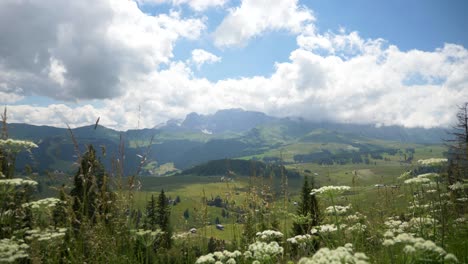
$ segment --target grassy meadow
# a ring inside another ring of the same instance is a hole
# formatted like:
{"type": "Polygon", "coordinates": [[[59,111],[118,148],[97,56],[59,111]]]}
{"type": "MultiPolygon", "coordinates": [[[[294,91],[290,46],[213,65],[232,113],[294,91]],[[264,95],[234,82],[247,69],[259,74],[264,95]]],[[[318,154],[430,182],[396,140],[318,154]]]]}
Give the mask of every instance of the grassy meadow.
{"type": "MultiPolygon", "coordinates": [[[[116,173],[108,177],[89,153],[83,156],[79,173],[55,179],[52,184],[44,185],[40,175],[17,175],[8,165],[4,165],[0,181],[0,263],[424,263],[468,263],[467,183],[461,180],[449,183],[446,159],[439,159],[446,149],[437,145],[407,145],[415,150],[412,162],[402,162],[403,152],[372,160],[367,164],[321,165],[314,163],[292,163],[292,157],[309,146],[291,145],[281,153],[287,163],[285,169],[298,171],[303,176],[295,179],[266,177],[260,175],[212,176],[178,175],[161,177],[127,176],[116,173]],[[316,200],[316,209],[301,210],[310,199],[316,200]],[[312,186],[303,186],[305,177],[312,186]],[[297,226],[307,227],[298,231],[297,226]],[[317,224],[310,225],[312,218],[317,224]],[[42,185],[40,194],[37,187],[42,185]]],[[[14,153],[35,147],[32,142],[12,140],[8,145],[2,140],[2,157],[14,158],[14,153]]]]}

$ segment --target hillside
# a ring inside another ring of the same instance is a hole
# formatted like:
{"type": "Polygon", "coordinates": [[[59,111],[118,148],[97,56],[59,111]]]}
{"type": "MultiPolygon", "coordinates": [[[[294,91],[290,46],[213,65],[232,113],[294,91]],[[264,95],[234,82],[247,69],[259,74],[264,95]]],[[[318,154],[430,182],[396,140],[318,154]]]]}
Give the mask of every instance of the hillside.
{"type": "Polygon", "coordinates": [[[284,166],[276,164],[267,164],[263,162],[231,159],[223,159],[221,160],[214,160],[195,166],[192,168],[182,171],[180,175],[214,176],[223,176],[232,177],[241,176],[239,177],[248,176],[255,176],[268,177],[272,176],[280,178],[283,174],[290,178],[299,178],[300,176],[298,173],[291,170],[287,170],[284,166]]]}
{"type": "MultiPolygon", "coordinates": [[[[427,145],[439,145],[445,134],[445,130],[437,128],[433,129],[393,127],[352,124],[320,123],[309,122],[303,119],[285,118],[281,119],[268,116],[262,113],[233,109],[220,111],[212,115],[189,114],[180,124],[170,121],[156,129],[144,129],[121,132],[101,126],[92,125],[73,129],[71,131],[82,152],[87,144],[93,144],[99,150],[99,156],[106,166],[110,166],[114,160],[120,157],[125,159],[125,174],[134,173],[140,164],[140,156],[146,156],[151,165],[145,167],[141,173],[150,175],[157,167],[172,162],[177,169],[185,169],[212,160],[237,158],[261,160],[267,162],[283,159],[286,163],[311,162],[319,164],[346,163],[367,163],[377,159],[381,159],[386,155],[402,155],[406,148],[417,148],[427,145]],[[123,143],[123,154],[118,146],[123,143]]],[[[33,140],[40,147],[33,150],[32,156],[24,154],[19,156],[17,170],[22,170],[26,164],[32,165],[35,170],[40,172],[53,170],[72,171],[71,165],[76,159],[75,146],[67,129],[44,126],[36,126],[24,124],[8,124],[9,135],[13,138],[33,140]]]]}

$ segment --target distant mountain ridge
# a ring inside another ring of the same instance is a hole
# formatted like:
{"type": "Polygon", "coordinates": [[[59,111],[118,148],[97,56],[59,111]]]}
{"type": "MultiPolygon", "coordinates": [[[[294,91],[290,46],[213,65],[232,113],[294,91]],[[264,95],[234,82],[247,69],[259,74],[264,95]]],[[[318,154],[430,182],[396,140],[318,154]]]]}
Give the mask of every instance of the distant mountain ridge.
{"type": "MultiPolygon", "coordinates": [[[[238,109],[219,110],[211,115],[190,114],[183,120],[171,120],[152,129],[129,130],[124,132],[118,131],[101,126],[92,125],[73,129],[71,131],[83,152],[87,144],[92,144],[98,149],[102,149],[101,158],[106,165],[111,168],[112,160],[125,155],[125,173],[133,173],[140,164],[140,156],[148,152],[148,160],[157,162],[152,164],[156,166],[166,163],[172,163],[179,169],[185,169],[212,160],[247,157],[259,157],[265,160],[275,160],[274,154],[285,148],[294,151],[300,146],[301,152],[293,153],[295,162],[306,160],[320,160],[326,154],[327,162],[334,162],[333,157],[337,155],[341,156],[340,162],[345,162],[353,155],[377,155],[383,151],[392,151],[388,145],[403,144],[440,144],[446,135],[446,130],[439,128],[428,129],[418,128],[408,128],[396,126],[378,127],[371,125],[310,122],[300,118],[278,118],[269,116],[263,113],[238,109]],[[121,143],[125,144],[124,153],[119,153],[121,143]],[[328,149],[327,143],[334,143],[334,150],[328,149]],[[354,154],[348,152],[354,150],[354,154]]],[[[39,171],[52,170],[73,170],[71,164],[76,161],[75,150],[70,133],[67,129],[47,126],[39,126],[24,124],[8,124],[8,131],[11,138],[32,140],[40,147],[33,151],[34,160],[30,160],[27,155],[20,155],[18,164],[20,169],[26,164],[34,164],[34,168],[39,171]]],[[[146,168],[148,173],[152,168],[146,168]]],[[[358,156],[353,160],[360,160],[358,156]]]]}
{"type": "Polygon", "coordinates": [[[204,115],[193,112],[187,115],[184,120],[170,119],[166,123],[155,126],[156,129],[171,131],[197,131],[209,134],[217,134],[229,132],[239,133],[240,132],[244,132],[257,126],[279,120],[278,118],[269,116],[261,112],[251,111],[246,111],[237,108],[231,109],[220,110],[213,114],[209,115],[204,115]]]}

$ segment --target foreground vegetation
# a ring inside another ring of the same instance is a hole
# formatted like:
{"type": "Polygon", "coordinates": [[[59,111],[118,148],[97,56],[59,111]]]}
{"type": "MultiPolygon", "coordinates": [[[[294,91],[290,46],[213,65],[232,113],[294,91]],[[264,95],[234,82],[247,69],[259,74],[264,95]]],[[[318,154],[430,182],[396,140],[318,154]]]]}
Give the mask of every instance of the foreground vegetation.
{"type": "MultiPolygon", "coordinates": [[[[403,163],[387,156],[378,163],[342,165],[290,164],[287,169],[294,169],[296,176],[289,178],[285,167],[278,165],[269,171],[277,171],[279,175],[254,169],[249,177],[241,177],[229,171],[222,175],[207,177],[191,175],[179,175],[161,178],[126,177],[123,172],[123,158],[117,158],[110,168],[104,168],[91,145],[82,154],[76,146],[77,166],[71,181],[55,187],[55,196],[38,199],[37,192],[41,179],[34,173],[18,176],[15,167],[15,158],[20,152],[27,153],[38,146],[31,142],[7,139],[6,132],[0,142],[0,263],[330,263],[468,263],[468,199],[465,161],[459,155],[458,148],[451,149],[454,159],[429,158],[430,152],[424,154],[424,159],[403,163]]],[[[141,167],[145,165],[145,157],[141,156],[141,167]]]]}

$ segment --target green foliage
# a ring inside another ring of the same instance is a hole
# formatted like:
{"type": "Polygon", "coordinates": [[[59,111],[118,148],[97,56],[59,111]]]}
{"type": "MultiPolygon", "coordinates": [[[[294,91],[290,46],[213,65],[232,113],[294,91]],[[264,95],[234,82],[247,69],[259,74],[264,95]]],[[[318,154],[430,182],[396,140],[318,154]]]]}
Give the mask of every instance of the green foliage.
{"type": "Polygon", "coordinates": [[[296,214],[300,217],[296,217],[296,218],[293,224],[293,235],[302,235],[306,234],[311,230],[313,226],[319,225],[320,221],[320,216],[318,204],[317,200],[315,195],[311,195],[311,191],[314,187],[313,182],[310,186],[308,182],[308,176],[304,177],[304,183],[300,195],[300,200],[297,207],[296,214]]]}
{"type": "Polygon", "coordinates": [[[73,199],[73,208],[76,218],[78,226],[80,221],[85,218],[95,221],[97,217],[102,217],[107,218],[113,198],[113,193],[109,190],[107,173],[105,172],[104,167],[97,157],[94,149],[92,145],[89,145],[87,151],[81,159],[80,166],[74,177],[73,182],[74,184],[70,194],[73,199]]]}
{"type": "Polygon", "coordinates": [[[156,210],[155,215],[157,224],[163,233],[162,238],[160,245],[165,248],[170,248],[172,245],[172,228],[170,224],[170,207],[169,202],[163,190],[162,189],[157,199],[156,210]]]}

